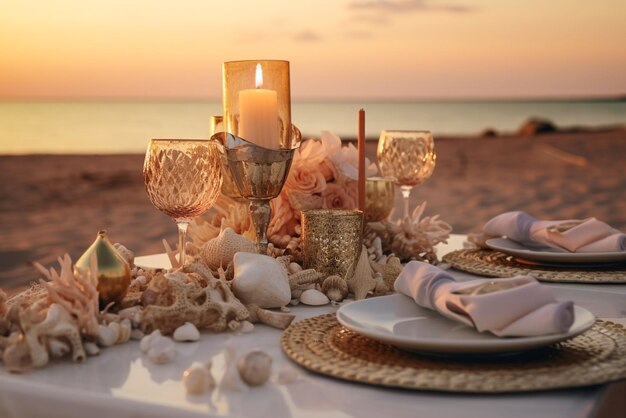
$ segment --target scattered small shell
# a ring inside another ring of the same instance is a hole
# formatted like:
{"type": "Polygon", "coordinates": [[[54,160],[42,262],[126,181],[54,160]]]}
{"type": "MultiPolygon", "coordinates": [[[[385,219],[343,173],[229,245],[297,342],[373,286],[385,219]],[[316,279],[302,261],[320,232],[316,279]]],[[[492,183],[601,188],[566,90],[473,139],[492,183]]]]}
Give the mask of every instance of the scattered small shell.
{"type": "Polygon", "coordinates": [[[288,313],[292,311],[286,306],[284,306],[279,309],[283,312],[284,312],[288,313]]]}
{"type": "Polygon", "coordinates": [[[157,329],[150,334],[146,335],[141,339],[140,344],[140,348],[142,352],[147,353],[149,350],[152,342],[155,338],[160,337],[162,336],[161,331],[157,329]]]}
{"type": "Polygon", "coordinates": [[[244,321],[241,323],[241,327],[239,331],[242,333],[249,333],[253,331],[254,329],[254,324],[253,324],[249,321],[244,321]]]}
{"type": "Polygon", "coordinates": [[[107,347],[113,345],[117,341],[118,335],[118,329],[114,327],[103,325],[98,325],[98,330],[97,341],[100,346],[107,347]]]}
{"type": "Polygon", "coordinates": [[[298,264],[294,262],[291,262],[288,266],[288,272],[291,274],[296,273],[300,271],[302,271],[303,267],[298,264]]]}
{"type": "Polygon", "coordinates": [[[240,322],[235,320],[232,320],[228,322],[228,327],[231,331],[236,332],[238,332],[239,331],[241,327],[241,323],[240,322]]]}
{"type": "Polygon", "coordinates": [[[59,340],[55,338],[51,338],[48,342],[48,348],[50,353],[53,358],[61,358],[70,352],[70,346],[63,341],[59,340]]]}
{"type": "Polygon", "coordinates": [[[237,370],[237,365],[235,360],[236,354],[235,348],[228,343],[224,348],[225,371],[221,381],[219,383],[220,389],[224,389],[236,391],[246,390],[246,386],[237,370]]]}
{"type": "Polygon", "coordinates": [[[259,322],[281,329],[286,329],[291,323],[295,317],[293,313],[277,312],[259,308],[258,305],[250,304],[245,306],[250,314],[248,320],[253,323],[259,322]]]}
{"type": "Polygon", "coordinates": [[[134,329],[131,331],[130,338],[130,339],[135,340],[140,340],[146,335],[139,329],[134,329]]]}
{"type": "Polygon", "coordinates": [[[290,366],[283,366],[279,372],[276,379],[277,383],[282,385],[286,385],[292,383],[296,381],[300,378],[301,374],[299,371],[290,366]]]}
{"type": "Polygon", "coordinates": [[[216,384],[210,369],[211,363],[193,366],[184,371],[183,376],[183,382],[188,394],[196,395],[204,393],[216,386],[216,384]]]}
{"type": "Polygon", "coordinates": [[[100,349],[99,348],[95,343],[91,342],[85,342],[83,346],[85,351],[88,356],[94,356],[99,354],[100,353],[100,349]]]}
{"type": "Polygon", "coordinates": [[[315,289],[309,289],[304,291],[300,297],[301,303],[312,306],[324,305],[329,303],[330,299],[326,295],[319,291],[315,289]]]}
{"type": "Polygon", "coordinates": [[[371,266],[366,247],[363,246],[360,256],[351,278],[347,282],[350,290],[354,295],[355,300],[360,300],[365,298],[369,292],[375,289],[377,283],[374,277],[374,274],[371,266]]]}
{"type": "Polygon", "coordinates": [[[173,340],[168,337],[158,336],[151,340],[149,349],[147,353],[148,358],[153,362],[158,364],[162,364],[170,362],[175,358],[176,353],[175,344],[173,340]]]}
{"type": "Polygon", "coordinates": [[[179,327],[174,331],[173,335],[173,339],[180,342],[187,341],[198,341],[200,337],[200,334],[196,326],[189,322],[186,322],[185,324],[179,327]]]}
{"type": "Polygon", "coordinates": [[[128,319],[124,319],[120,322],[118,330],[118,337],[116,341],[116,344],[122,344],[127,342],[130,338],[131,330],[132,330],[131,321],[128,319]]]}
{"type": "Polygon", "coordinates": [[[242,379],[250,386],[259,386],[265,383],[269,379],[271,372],[272,358],[265,352],[261,350],[253,350],[238,360],[237,368],[242,379]]]}
{"type": "Polygon", "coordinates": [[[324,294],[332,301],[339,302],[343,300],[348,294],[348,285],[346,281],[341,277],[337,275],[331,275],[326,278],[323,283],[321,289],[324,294]]]}

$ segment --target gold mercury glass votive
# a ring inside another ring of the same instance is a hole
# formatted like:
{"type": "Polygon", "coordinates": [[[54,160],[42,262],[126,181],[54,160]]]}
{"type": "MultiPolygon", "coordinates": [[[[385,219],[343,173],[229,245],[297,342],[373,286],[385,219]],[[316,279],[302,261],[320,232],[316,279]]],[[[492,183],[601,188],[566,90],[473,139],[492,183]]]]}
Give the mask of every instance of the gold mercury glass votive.
{"type": "Polygon", "coordinates": [[[366,193],[365,222],[374,222],[381,221],[387,218],[393,209],[395,189],[394,179],[389,177],[371,177],[366,179],[366,193]]]}
{"type": "Polygon", "coordinates": [[[304,257],[304,269],[312,268],[324,274],[335,274],[345,278],[350,278],[358,261],[362,246],[362,232],[363,212],[356,210],[321,210],[307,210],[302,213],[302,242],[304,257]]]}

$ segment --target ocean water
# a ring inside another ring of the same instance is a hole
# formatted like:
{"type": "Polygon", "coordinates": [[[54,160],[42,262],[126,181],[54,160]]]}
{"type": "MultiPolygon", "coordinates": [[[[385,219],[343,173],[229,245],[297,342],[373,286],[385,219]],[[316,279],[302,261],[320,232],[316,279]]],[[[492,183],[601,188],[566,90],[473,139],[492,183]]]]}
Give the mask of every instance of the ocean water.
{"type": "MultiPolygon", "coordinates": [[[[208,136],[209,116],[221,114],[221,101],[154,101],[150,102],[132,101],[0,101],[0,154],[51,153],[114,153],[143,152],[150,138],[199,138],[208,136]]],[[[377,139],[382,129],[430,129],[436,137],[446,135],[474,135],[489,127],[502,132],[514,132],[530,116],[546,117],[560,126],[597,126],[626,123],[626,101],[424,101],[380,102],[370,101],[358,102],[338,101],[332,102],[310,101],[292,103],[292,119],[306,137],[315,136],[322,130],[330,130],[342,137],[356,137],[358,109],[364,108],[366,112],[366,132],[368,139],[377,139]]]]}

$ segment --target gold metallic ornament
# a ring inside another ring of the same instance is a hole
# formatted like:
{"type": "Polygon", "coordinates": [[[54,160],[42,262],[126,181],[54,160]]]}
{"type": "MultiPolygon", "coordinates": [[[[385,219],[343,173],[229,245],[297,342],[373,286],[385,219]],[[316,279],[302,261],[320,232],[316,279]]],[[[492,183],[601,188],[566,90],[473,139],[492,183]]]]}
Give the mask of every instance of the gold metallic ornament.
{"type": "Polygon", "coordinates": [[[122,300],[125,295],[130,284],[131,278],[130,268],[128,264],[112,245],[106,236],[106,231],[100,230],[95,241],[76,262],[74,268],[81,271],[89,271],[92,254],[96,253],[97,263],[97,289],[99,293],[100,305],[103,307],[112,302],[118,302],[122,300]]]}

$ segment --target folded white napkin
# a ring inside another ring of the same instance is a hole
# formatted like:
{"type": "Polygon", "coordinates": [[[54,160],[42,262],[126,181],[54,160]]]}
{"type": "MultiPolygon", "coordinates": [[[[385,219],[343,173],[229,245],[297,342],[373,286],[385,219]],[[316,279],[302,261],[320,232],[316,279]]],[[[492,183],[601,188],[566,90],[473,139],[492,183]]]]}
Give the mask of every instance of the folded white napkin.
{"type": "Polygon", "coordinates": [[[571,220],[541,221],[524,212],[516,211],[501,214],[488,221],[483,228],[483,240],[493,237],[504,236],[525,246],[533,248],[547,247],[566,252],[577,252],[584,253],[626,251],[626,234],[595,218],[589,218],[582,220],[571,220]]]}
{"type": "Polygon", "coordinates": [[[535,336],[567,332],[574,321],[574,310],[572,301],[557,302],[550,288],[541,284],[531,277],[524,276],[502,279],[479,279],[466,282],[457,282],[446,272],[432,265],[412,260],[404,268],[396,280],[394,286],[396,291],[413,298],[418,305],[437,311],[446,317],[476,328],[480,332],[488,331],[500,337],[519,336],[535,336]]]}

